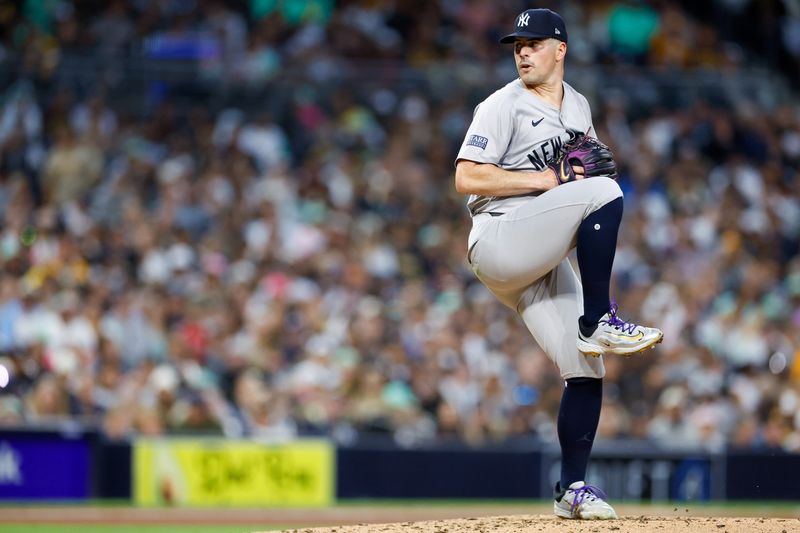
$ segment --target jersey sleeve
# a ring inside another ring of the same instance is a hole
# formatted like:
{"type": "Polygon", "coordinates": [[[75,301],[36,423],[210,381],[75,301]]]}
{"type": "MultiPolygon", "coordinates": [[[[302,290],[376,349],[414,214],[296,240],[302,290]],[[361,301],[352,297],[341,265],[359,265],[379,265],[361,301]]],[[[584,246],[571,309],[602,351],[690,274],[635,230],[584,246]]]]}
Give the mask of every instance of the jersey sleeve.
{"type": "Polygon", "coordinates": [[[588,125],[586,129],[586,135],[598,139],[596,131],[593,125],[593,122],[590,105],[587,99],[582,95],[580,95],[581,102],[588,125]]]}
{"type": "Polygon", "coordinates": [[[500,105],[498,100],[490,98],[476,106],[474,115],[456,159],[455,163],[463,159],[483,163],[499,164],[506,154],[513,132],[514,125],[509,106],[500,105]]]}

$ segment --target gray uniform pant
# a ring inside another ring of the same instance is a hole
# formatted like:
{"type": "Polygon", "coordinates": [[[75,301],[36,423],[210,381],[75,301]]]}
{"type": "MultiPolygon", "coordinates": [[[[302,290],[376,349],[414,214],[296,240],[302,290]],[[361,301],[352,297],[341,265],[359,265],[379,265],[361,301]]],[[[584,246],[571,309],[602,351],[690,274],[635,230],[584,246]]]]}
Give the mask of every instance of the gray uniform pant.
{"type": "Polygon", "coordinates": [[[518,313],[539,345],[557,366],[563,379],[586,377],[601,378],[605,373],[602,358],[584,356],[577,350],[578,318],[583,314],[583,300],[581,284],[567,257],[576,244],[577,229],[584,218],[604,205],[623,195],[615,180],[599,177],[572,182],[559,186],[529,200],[501,216],[495,216],[485,213],[475,215],[469,238],[469,262],[478,279],[503,303],[518,313]]]}

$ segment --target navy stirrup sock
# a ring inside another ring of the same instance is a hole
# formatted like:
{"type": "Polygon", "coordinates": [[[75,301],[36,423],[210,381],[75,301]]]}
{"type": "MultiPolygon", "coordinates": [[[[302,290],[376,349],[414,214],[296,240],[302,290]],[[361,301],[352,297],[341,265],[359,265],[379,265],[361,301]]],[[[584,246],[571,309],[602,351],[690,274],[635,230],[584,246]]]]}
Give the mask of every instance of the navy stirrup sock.
{"type": "Polygon", "coordinates": [[[560,484],[560,490],[566,490],[573,482],[585,480],[587,467],[598,424],[602,401],[602,379],[590,378],[572,378],[567,380],[561,401],[557,424],[557,428],[562,457],[560,484]]]}
{"type": "Polygon", "coordinates": [[[618,232],[623,212],[623,198],[619,197],[593,212],[582,221],[577,231],[577,257],[583,289],[584,313],[579,322],[581,332],[587,336],[593,334],[599,320],[609,309],[610,279],[616,248],[618,232]]]}

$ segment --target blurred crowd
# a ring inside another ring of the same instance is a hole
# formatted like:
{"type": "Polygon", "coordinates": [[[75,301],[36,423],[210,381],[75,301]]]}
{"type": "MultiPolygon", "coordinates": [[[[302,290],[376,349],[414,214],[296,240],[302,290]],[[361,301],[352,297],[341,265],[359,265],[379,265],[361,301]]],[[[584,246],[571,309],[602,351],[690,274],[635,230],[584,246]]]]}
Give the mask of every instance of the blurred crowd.
{"type": "MultiPolygon", "coordinates": [[[[0,362],[11,371],[11,383],[0,391],[0,425],[35,426],[67,421],[98,427],[108,438],[185,433],[289,439],[299,435],[329,435],[344,443],[365,434],[389,435],[404,446],[451,438],[477,445],[532,435],[552,441],[563,382],[520,321],[483,288],[464,262],[470,222],[463,197],[453,192],[453,162],[476,103],[456,85],[443,101],[389,86],[366,97],[355,90],[304,85],[280,114],[236,107],[178,106],[167,99],[145,116],[129,112],[102,91],[80,91],[40,81],[15,83],[4,90],[0,124],[0,362]]],[[[620,94],[595,104],[595,128],[616,153],[627,203],[612,284],[623,318],[661,326],[666,338],[656,351],[634,358],[606,357],[605,401],[598,438],[648,438],[665,446],[800,449],[800,107],[764,110],[747,101],[701,101],[680,108],[636,109],[620,94]]],[[[395,56],[413,65],[465,53],[476,61],[512,61],[487,35],[502,32],[519,8],[518,2],[489,10],[484,2],[423,3],[408,11],[392,10],[381,2],[266,2],[111,2],[88,22],[79,17],[91,2],[51,2],[31,0],[4,31],[5,52],[32,46],[128,46],[158,31],[201,30],[188,6],[202,6],[204,23],[224,37],[224,54],[238,50],[230,69],[245,66],[254,50],[276,77],[294,53],[346,55],[353,49],[395,56]]],[[[610,60],[693,66],[678,57],[677,44],[693,49],[692,61],[704,62],[703,41],[721,69],[743,59],[717,43],[714,33],[670,2],[599,2],[568,16],[586,21],[571,31],[570,52],[581,58],[581,30],[617,44],[598,48],[610,60]],[[653,18],[645,49],[624,31],[615,42],[613,27],[641,15],[653,18]],[[694,36],[696,46],[665,32],[669,27],[694,36]]],[[[488,84],[480,99],[505,81],[488,84]]]]}
{"type": "MultiPolygon", "coordinates": [[[[340,58],[370,59],[423,66],[442,61],[493,64],[503,55],[496,39],[509,31],[515,16],[532,5],[525,0],[487,2],[480,0],[407,0],[400,2],[377,0],[27,0],[5,3],[0,10],[0,61],[15,58],[30,75],[51,76],[65,56],[95,49],[112,62],[130,56],[201,61],[206,75],[240,83],[260,82],[282,76],[287,68],[307,67],[319,76],[340,58]]],[[[554,9],[563,14],[569,29],[571,61],[588,64],[621,63],[681,69],[698,67],[729,68],[747,58],[773,66],[800,84],[800,7],[792,0],[716,0],[702,3],[688,0],[593,0],[578,2],[544,0],[533,4],[554,9]]]]}

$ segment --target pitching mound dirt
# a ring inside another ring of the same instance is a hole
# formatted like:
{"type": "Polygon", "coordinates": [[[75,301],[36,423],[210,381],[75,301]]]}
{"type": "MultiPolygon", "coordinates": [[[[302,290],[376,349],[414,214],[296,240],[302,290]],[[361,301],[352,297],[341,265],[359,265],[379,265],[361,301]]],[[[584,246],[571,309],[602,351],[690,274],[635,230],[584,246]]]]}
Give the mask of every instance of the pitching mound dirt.
{"type": "Polygon", "coordinates": [[[398,532],[431,533],[597,533],[604,532],[627,533],[662,532],[667,533],[788,533],[800,531],[800,519],[762,518],[727,518],[723,517],[691,518],[649,517],[624,517],[620,520],[594,521],[561,520],[552,516],[538,515],[521,515],[517,516],[490,517],[382,524],[361,524],[353,526],[333,526],[322,528],[304,528],[284,531],[295,533],[394,533],[398,532]]]}

